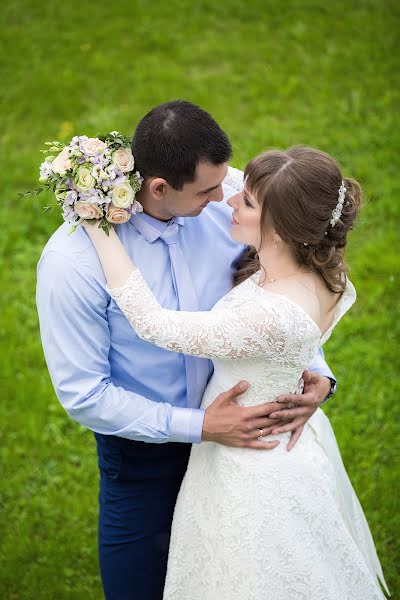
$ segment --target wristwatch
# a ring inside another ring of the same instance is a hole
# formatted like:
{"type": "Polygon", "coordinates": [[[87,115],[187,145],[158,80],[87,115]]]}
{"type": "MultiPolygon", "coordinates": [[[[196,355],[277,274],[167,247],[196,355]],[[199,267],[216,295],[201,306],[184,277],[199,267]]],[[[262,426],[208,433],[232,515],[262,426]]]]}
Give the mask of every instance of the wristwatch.
{"type": "Polygon", "coordinates": [[[331,398],[333,396],[337,389],[337,381],[335,380],[330,377],[327,378],[329,379],[331,384],[330,391],[326,398],[325,398],[324,402],[331,398]]]}

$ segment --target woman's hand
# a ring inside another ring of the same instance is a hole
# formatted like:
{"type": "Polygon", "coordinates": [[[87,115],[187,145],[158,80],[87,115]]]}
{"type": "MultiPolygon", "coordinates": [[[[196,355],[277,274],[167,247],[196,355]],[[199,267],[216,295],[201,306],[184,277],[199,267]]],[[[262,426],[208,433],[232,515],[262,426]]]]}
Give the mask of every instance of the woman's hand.
{"type": "Polygon", "coordinates": [[[286,449],[291,450],[298,440],[303,430],[304,426],[327,396],[330,390],[330,382],[328,378],[320,375],[316,372],[307,370],[303,374],[304,386],[304,390],[302,394],[289,394],[283,395],[277,398],[277,403],[288,403],[293,406],[285,410],[278,411],[270,415],[270,418],[280,418],[289,419],[289,424],[278,427],[272,430],[272,434],[291,432],[291,437],[286,449]]]}
{"type": "Polygon", "coordinates": [[[99,222],[98,221],[91,223],[89,221],[85,220],[82,223],[82,227],[89,233],[91,233],[97,230],[99,231],[103,231],[102,230],[99,226],[99,222]]]}
{"type": "Polygon", "coordinates": [[[92,241],[95,242],[103,240],[112,239],[117,236],[115,231],[113,227],[111,227],[108,235],[100,226],[99,228],[99,222],[90,223],[86,220],[82,222],[82,226],[85,230],[89,236],[92,241]]]}
{"type": "Polygon", "coordinates": [[[90,231],[96,228],[100,228],[98,226],[98,222],[90,223],[86,220],[85,219],[82,223],[82,226],[85,230],[90,231]]]}

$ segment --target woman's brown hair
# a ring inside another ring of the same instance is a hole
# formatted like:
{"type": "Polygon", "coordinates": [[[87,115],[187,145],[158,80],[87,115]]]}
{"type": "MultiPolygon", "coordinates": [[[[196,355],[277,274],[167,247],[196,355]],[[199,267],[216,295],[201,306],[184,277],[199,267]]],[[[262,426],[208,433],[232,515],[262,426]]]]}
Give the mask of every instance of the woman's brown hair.
{"type": "MultiPolygon", "coordinates": [[[[307,147],[294,147],[284,151],[268,151],[256,157],[249,162],[245,170],[245,188],[256,197],[262,208],[260,222],[261,238],[272,224],[278,234],[290,247],[299,265],[309,269],[320,274],[329,290],[338,293],[343,292],[345,285],[345,274],[348,269],[343,256],[347,240],[347,234],[353,227],[361,205],[361,190],[359,185],[354,179],[342,177],[339,166],[331,156],[319,150],[307,147]],[[333,228],[331,224],[332,212],[338,204],[338,193],[343,179],[347,190],[341,215],[333,228]]],[[[233,280],[234,285],[241,283],[260,268],[257,249],[249,247],[237,262],[233,280]]]]}

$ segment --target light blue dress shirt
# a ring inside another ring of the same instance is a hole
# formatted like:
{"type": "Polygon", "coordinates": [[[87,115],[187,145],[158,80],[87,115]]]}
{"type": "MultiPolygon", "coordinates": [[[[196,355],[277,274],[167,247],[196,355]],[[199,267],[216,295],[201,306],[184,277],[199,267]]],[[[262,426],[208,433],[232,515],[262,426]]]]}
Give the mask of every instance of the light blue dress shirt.
{"type": "MultiPolygon", "coordinates": [[[[105,278],[96,253],[85,231],[81,228],[68,237],[69,224],[64,224],[53,235],[44,249],[38,265],[37,302],[43,348],[53,385],[60,403],[72,418],[95,432],[151,443],[175,442],[200,443],[205,411],[188,407],[194,404],[187,397],[184,355],[162,349],[139,338],[107,291],[105,278]]],[[[230,288],[234,262],[244,248],[230,238],[231,210],[225,201],[237,191],[224,185],[224,201],[220,203],[211,202],[198,217],[174,218],[180,227],[180,243],[190,270],[201,310],[209,310],[230,288]]],[[[168,249],[165,242],[148,232],[166,228],[164,223],[143,213],[133,216],[128,223],[118,226],[117,232],[131,258],[140,270],[162,307],[178,310],[178,302],[173,284],[168,249]],[[147,222],[151,226],[144,237],[147,222]]],[[[322,356],[318,355],[309,367],[328,377],[334,378],[322,356]]],[[[204,390],[212,373],[212,363],[203,358],[207,364],[200,387],[204,390]]]]}

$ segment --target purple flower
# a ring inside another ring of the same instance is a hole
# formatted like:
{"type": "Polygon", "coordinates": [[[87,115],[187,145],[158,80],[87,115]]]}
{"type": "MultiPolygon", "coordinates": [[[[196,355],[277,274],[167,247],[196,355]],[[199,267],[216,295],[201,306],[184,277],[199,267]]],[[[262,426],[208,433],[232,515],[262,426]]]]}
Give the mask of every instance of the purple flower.
{"type": "Polygon", "coordinates": [[[121,172],[117,172],[120,174],[112,180],[112,186],[114,187],[126,182],[127,179],[125,175],[124,176],[121,172]]]}
{"type": "Polygon", "coordinates": [[[85,143],[87,142],[88,138],[87,136],[78,136],[78,140],[77,142],[79,146],[80,151],[84,154],[85,154],[85,143]]]}
{"type": "Polygon", "coordinates": [[[86,193],[80,192],[79,194],[79,198],[80,200],[94,204],[100,205],[104,203],[105,199],[104,195],[99,189],[93,188],[88,192],[86,193]]]}
{"type": "Polygon", "coordinates": [[[71,190],[66,193],[64,201],[66,205],[72,205],[77,201],[78,197],[78,195],[76,191],[75,190],[71,190]]]}
{"type": "Polygon", "coordinates": [[[63,217],[64,221],[69,222],[75,221],[77,215],[76,214],[72,206],[64,205],[63,208],[63,217]]]}
{"type": "Polygon", "coordinates": [[[43,182],[47,181],[50,177],[54,174],[52,168],[52,163],[46,160],[40,166],[40,181],[43,182]]]}

